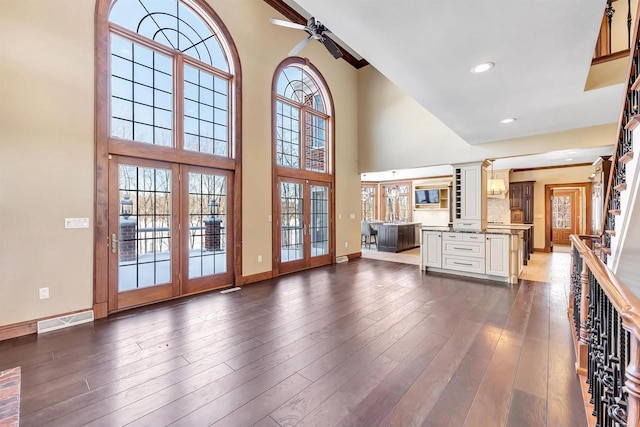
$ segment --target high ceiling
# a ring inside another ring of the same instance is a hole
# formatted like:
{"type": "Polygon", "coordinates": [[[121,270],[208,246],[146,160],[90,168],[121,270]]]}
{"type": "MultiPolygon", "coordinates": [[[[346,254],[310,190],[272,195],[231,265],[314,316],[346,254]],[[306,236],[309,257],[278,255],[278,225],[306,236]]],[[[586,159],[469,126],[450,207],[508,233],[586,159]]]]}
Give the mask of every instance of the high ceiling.
{"type": "Polygon", "coordinates": [[[588,91],[584,89],[606,1],[554,0],[528,2],[500,0],[466,0],[454,2],[443,0],[308,0],[285,0],[305,16],[304,11],[320,20],[342,41],[442,121],[468,143],[474,144],[617,122],[623,93],[623,84],[588,91]],[[495,67],[482,75],[469,72],[474,65],[487,61],[495,62],[495,67]],[[499,121],[512,116],[518,119],[506,126],[499,121]]]}

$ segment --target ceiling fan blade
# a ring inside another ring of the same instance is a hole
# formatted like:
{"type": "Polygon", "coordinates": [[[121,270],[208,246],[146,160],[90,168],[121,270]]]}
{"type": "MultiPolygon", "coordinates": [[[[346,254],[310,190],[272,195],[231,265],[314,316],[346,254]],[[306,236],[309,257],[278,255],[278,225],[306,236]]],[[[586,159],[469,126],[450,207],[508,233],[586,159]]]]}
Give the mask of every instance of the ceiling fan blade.
{"type": "Polygon", "coordinates": [[[293,56],[297,54],[312,40],[312,36],[309,36],[300,42],[289,52],[288,56],[293,56]]]}
{"type": "Polygon", "coordinates": [[[297,29],[302,29],[303,31],[306,27],[305,26],[300,24],[282,20],[275,18],[270,18],[269,21],[270,23],[281,26],[286,27],[297,29]]]}
{"type": "Polygon", "coordinates": [[[333,56],[336,59],[342,57],[342,53],[340,49],[338,47],[331,39],[327,37],[322,37],[321,41],[327,49],[333,56]]]}

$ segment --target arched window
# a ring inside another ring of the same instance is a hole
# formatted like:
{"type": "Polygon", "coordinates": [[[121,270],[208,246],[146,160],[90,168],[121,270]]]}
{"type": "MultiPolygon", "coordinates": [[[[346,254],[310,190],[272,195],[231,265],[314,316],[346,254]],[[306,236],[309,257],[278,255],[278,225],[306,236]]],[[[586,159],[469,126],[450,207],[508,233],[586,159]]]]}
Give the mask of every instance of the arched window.
{"type": "Polygon", "coordinates": [[[334,201],[333,189],[334,179],[332,170],[333,156],[333,131],[332,102],[327,85],[318,70],[306,60],[293,57],[282,62],[275,72],[273,84],[274,99],[273,110],[273,157],[274,185],[273,202],[275,219],[273,229],[276,250],[273,255],[273,269],[275,275],[333,263],[335,250],[334,201]]]}
{"type": "Polygon", "coordinates": [[[187,4],[177,0],[118,0],[110,11],[111,38],[111,137],[220,156],[233,156],[230,118],[231,105],[230,88],[234,73],[233,63],[229,61],[230,52],[215,22],[202,12],[195,3],[187,4]]]}
{"type": "Polygon", "coordinates": [[[327,108],[325,99],[328,95],[326,87],[318,81],[319,76],[312,76],[310,67],[303,63],[292,63],[281,70],[277,80],[276,121],[276,163],[280,166],[324,173],[330,173],[329,127],[330,113],[327,108]]]}
{"type": "Polygon", "coordinates": [[[240,64],[235,46],[224,24],[205,0],[96,0],[96,186],[95,293],[94,310],[100,318],[110,311],[233,284],[241,276],[241,257],[236,240],[241,236],[241,222],[234,213],[241,210],[240,177],[241,163],[238,136],[240,89],[240,64]]]}

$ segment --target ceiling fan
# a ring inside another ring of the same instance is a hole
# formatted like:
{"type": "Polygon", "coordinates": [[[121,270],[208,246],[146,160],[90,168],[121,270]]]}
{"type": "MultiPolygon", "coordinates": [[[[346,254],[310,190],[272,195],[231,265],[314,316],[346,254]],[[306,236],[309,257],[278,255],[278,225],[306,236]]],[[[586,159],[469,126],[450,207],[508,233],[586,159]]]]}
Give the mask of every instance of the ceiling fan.
{"type": "Polygon", "coordinates": [[[280,26],[303,30],[307,32],[308,36],[300,42],[290,51],[288,55],[291,56],[298,54],[312,39],[319,40],[336,59],[341,57],[342,53],[338,46],[329,38],[325,35],[332,32],[319,21],[316,21],[314,17],[310,17],[306,25],[299,24],[274,18],[270,18],[271,23],[280,26]]]}

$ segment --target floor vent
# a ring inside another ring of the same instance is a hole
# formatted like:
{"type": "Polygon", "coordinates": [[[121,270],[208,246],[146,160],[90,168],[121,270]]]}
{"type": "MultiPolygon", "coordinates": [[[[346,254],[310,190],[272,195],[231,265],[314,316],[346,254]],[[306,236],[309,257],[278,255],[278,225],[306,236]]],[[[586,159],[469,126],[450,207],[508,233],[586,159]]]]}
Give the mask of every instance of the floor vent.
{"type": "Polygon", "coordinates": [[[349,260],[347,256],[338,256],[336,259],[336,263],[341,263],[348,262],[349,260]]]}
{"type": "Polygon", "coordinates": [[[94,314],[92,309],[87,311],[68,315],[44,320],[37,322],[37,333],[39,334],[73,326],[85,323],[92,322],[94,319],[94,314]]]}

